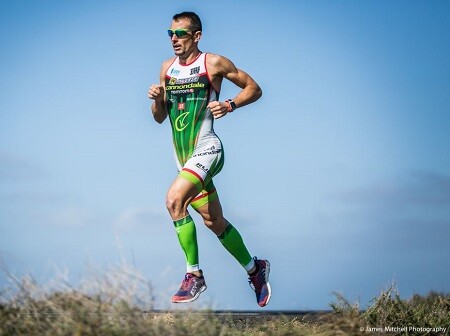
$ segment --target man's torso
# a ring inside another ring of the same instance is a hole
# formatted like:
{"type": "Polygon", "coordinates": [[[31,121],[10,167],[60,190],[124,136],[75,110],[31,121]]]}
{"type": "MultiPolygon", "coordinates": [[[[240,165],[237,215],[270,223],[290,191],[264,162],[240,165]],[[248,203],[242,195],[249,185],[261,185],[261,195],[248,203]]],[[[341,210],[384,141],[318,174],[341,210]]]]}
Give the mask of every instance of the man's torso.
{"type": "Polygon", "coordinates": [[[220,142],[214,132],[213,127],[213,118],[207,106],[210,101],[218,100],[219,93],[212,86],[208,74],[206,64],[206,53],[201,53],[192,63],[184,65],[180,64],[178,58],[175,59],[166,72],[165,86],[167,101],[167,108],[172,128],[172,133],[176,156],[182,166],[193,154],[195,150],[202,146],[207,146],[211,141],[215,143],[220,142]]]}

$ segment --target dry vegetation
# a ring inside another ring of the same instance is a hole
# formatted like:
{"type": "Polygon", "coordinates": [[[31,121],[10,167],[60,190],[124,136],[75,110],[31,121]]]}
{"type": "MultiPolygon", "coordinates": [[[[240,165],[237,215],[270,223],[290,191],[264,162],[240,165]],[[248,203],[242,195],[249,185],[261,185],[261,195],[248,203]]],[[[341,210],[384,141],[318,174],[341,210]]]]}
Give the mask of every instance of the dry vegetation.
{"type": "Polygon", "coordinates": [[[268,335],[373,335],[387,334],[410,335],[450,335],[450,295],[431,293],[427,297],[415,296],[408,300],[401,299],[395,286],[389,288],[371,302],[370,306],[363,310],[356,304],[350,304],[341,294],[336,294],[336,301],[331,304],[332,312],[311,316],[285,316],[281,315],[243,316],[235,316],[205,311],[174,312],[164,313],[153,311],[153,292],[149,282],[135,270],[128,267],[118,267],[102,275],[94,274],[87,277],[77,289],[72,288],[64,275],[60,275],[51,283],[45,286],[40,286],[30,277],[16,278],[9,275],[12,285],[0,291],[0,335],[53,335],[79,336],[84,335],[128,335],[132,336],[145,335],[233,335],[259,336],[268,335]]]}

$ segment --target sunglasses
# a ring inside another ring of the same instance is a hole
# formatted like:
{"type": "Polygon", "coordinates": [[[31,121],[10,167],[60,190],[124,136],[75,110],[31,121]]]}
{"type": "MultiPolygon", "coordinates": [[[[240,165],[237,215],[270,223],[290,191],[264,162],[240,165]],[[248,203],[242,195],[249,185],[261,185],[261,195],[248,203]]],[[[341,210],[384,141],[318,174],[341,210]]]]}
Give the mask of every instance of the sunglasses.
{"type": "Polygon", "coordinates": [[[177,29],[173,30],[171,29],[167,29],[167,32],[170,38],[172,38],[174,34],[178,38],[182,38],[186,36],[191,34],[190,30],[188,29],[177,29]]]}

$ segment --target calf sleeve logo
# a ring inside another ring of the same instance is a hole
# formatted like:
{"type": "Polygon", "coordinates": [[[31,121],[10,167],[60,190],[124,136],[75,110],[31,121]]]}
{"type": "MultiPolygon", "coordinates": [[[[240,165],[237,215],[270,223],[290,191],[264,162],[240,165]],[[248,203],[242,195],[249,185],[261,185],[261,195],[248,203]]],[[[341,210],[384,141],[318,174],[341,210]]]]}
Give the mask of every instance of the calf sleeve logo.
{"type": "Polygon", "coordinates": [[[184,130],[189,124],[190,123],[186,123],[185,125],[185,120],[186,118],[189,114],[189,112],[183,112],[185,113],[181,113],[175,120],[175,129],[180,132],[184,130]]]}

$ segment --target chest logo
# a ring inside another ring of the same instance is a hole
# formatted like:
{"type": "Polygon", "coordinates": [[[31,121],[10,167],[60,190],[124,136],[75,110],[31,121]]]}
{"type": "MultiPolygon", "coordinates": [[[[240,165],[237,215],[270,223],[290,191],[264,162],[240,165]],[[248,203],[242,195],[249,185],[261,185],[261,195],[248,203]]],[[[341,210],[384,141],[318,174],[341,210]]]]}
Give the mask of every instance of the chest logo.
{"type": "Polygon", "coordinates": [[[200,66],[192,68],[190,70],[190,75],[192,75],[199,74],[200,72],[200,66]]]}
{"type": "Polygon", "coordinates": [[[175,120],[175,129],[180,132],[184,130],[189,124],[190,123],[185,123],[185,120],[186,118],[189,114],[189,112],[183,112],[185,113],[181,113],[175,120]]]}

